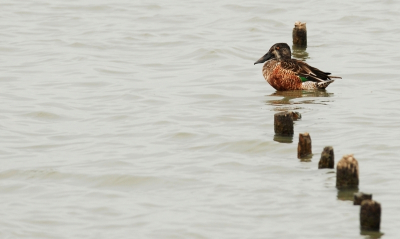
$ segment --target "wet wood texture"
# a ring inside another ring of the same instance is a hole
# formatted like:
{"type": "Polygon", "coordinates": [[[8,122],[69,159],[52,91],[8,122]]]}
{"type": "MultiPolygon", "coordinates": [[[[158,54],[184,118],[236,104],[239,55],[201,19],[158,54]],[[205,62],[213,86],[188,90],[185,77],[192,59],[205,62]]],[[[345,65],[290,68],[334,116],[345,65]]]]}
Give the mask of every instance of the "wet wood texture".
{"type": "Polygon", "coordinates": [[[293,31],[292,35],[293,39],[293,45],[296,46],[300,46],[304,47],[307,46],[307,34],[306,23],[296,22],[293,31]]]}
{"type": "Polygon", "coordinates": [[[293,113],[287,111],[285,112],[276,113],[274,116],[274,130],[276,134],[281,135],[289,136],[293,135],[294,132],[293,127],[293,113]]]}
{"type": "Polygon", "coordinates": [[[371,200],[365,200],[361,202],[360,217],[360,223],[361,229],[366,230],[379,230],[380,228],[381,210],[381,206],[378,202],[371,200]]]}
{"type": "Polygon", "coordinates": [[[299,134],[298,153],[297,157],[300,159],[312,154],[312,144],[310,135],[307,132],[302,134],[301,133],[299,134]]]}
{"type": "Polygon", "coordinates": [[[336,185],[338,188],[349,187],[358,187],[359,183],[359,170],[358,161],[352,156],[354,155],[346,155],[338,162],[337,167],[337,176],[336,185]]]}
{"type": "Polygon", "coordinates": [[[333,147],[329,146],[328,146],[324,148],[321,154],[321,157],[318,166],[319,169],[326,168],[334,169],[334,152],[333,147]]]}

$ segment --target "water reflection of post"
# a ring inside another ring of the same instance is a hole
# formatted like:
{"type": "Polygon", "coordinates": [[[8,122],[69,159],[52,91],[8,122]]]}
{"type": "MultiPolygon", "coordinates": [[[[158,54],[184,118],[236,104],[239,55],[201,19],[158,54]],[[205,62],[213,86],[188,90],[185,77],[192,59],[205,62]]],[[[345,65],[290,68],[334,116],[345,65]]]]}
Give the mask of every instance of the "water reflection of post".
{"type": "Polygon", "coordinates": [[[368,236],[368,238],[373,239],[379,239],[385,234],[379,231],[374,231],[360,230],[360,235],[364,236],[368,236]]]}
{"type": "Polygon", "coordinates": [[[301,60],[304,61],[309,58],[309,55],[307,51],[306,52],[307,46],[299,46],[293,45],[292,48],[292,55],[293,57],[301,60]]]}
{"type": "MultiPolygon", "coordinates": [[[[284,97],[279,99],[270,99],[266,101],[266,104],[275,106],[275,111],[293,111],[301,108],[298,104],[314,104],[316,100],[315,99],[311,100],[305,100],[301,103],[297,103],[295,107],[279,107],[285,105],[290,105],[295,104],[291,100],[298,98],[309,97],[329,97],[333,96],[333,93],[330,93],[325,90],[309,90],[311,91],[303,90],[296,90],[292,91],[277,91],[268,96],[277,97],[284,97]]],[[[284,136],[276,134],[273,139],[274,141],[282,143],[293,143],[293,135],[288,136],[284,136]]],[[[294,122],[301,117],[300,113],[294,111],[294,122]]],[[[317,103],[320,104],[326,104],[324,103],[317,103]]],[[[308,160],[308,158],[305,159],[308,160]]]]}
{"type": "Polygon", "coordinates": [[[337,188],[338,190],[337,198],[340,200],[345,201],[353,201],[354,199],[354,193],[358,193],[359,191],[358,185],[357,187],[347,188],[337,188]]]}
{"type": "MultiPolygon", "coordinates": [[[[291,91],[277,91],[270,95],[268,96],[273,96],[284,97],[280,99],[267,100],[266,103],[270,105],[288,105],[293,104],[291,100],[299,98],[314,97],[331,97],[335,94],[325,91],[327,90],[308,90],[310,91],[304,90],[295,90],[291,91]]],[[[308,99],[300,103],[308,104],[313,103],[317,100],[316,99],[308,100],[308,99]]]]}
{"type": "Polygon", "coordinates": [[[276,134],[275,134],[273,138],[274,141],[281,143],[292,143],[293,141],[293,135],[289,136],[284,136],[276,134]]]}

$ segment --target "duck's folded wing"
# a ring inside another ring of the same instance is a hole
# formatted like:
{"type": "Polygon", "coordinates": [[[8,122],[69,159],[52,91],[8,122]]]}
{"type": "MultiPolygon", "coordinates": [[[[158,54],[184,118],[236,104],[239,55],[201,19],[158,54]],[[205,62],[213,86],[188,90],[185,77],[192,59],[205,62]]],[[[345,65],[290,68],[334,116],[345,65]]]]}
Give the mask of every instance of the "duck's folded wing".
{"type": "Polygon", "coordinates": [[[291,71],[297,75],[302,78],[306,78],[303,80],[307,80],[317,82],[322,82],[330,79],[329,74],[331,73],[326,72],[322,72],[322,71],[314,67],[310,66],[306,63],[295,59],[292,59],[281,62],[281,67],[287,70],[291,71]]]}

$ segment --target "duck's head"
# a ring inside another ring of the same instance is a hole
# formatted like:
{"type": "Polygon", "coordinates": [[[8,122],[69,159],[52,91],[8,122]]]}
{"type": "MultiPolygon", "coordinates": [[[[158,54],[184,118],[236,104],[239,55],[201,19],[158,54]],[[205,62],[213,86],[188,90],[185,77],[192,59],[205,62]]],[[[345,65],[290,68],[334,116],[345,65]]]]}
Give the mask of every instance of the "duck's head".
{"type": "Polygon", "coordinates": [[[284,43],[275,43],[266,54],[254,63],[254,64],[263,63],[268,60],[273,59],[281,60],[286,59],[291,59],[291,50],[288,44],[284,43]]]}

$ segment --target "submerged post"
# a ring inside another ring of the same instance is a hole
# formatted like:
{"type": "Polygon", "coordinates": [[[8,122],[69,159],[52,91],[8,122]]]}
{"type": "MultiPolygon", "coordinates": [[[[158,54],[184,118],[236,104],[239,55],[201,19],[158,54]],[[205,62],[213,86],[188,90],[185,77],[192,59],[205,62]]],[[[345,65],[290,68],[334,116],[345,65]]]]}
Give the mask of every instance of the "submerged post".
{"type": "Polygon", "coordinates": [[[381,210],[381,206],[378,202],[371,200],[365,200],[361,203],[360,216],[360,223],[361,229],[366,230],[375,230],[379,231],[380,227],[381,210]]]}
{"type": "Polygon", "coordinates": [[[334,147],[328,146],[324,148],[322,154],[321,152],[321,157],[318,166],[319,169],[325,168],[329,168],[332,169],[334,168],[334,153],[333,148],[334,147]]]}
{"type": "Polygon", "coordinates": [[[361,192],[357,193],[355,193],[354,196],[354,204],[352,205],[361,205],[362,201],[367,200],[372,200],[372,194],[365,194],[361,192]]]}
{"type": "Polygon", "coordinates": [[[300,132],[299,136],[298,151],[298,158],[300,159],[312,154],[312,151],[311,138],[308,132],[301,134],[300,132]]]}
{"type": "Polygon", "coordinates": [[[346,155],[338,162],[337,167],[337,174],[336,187],[340,188],[353,187],[358,187],[359,183],[359,170],[358,161],[352,156],[354,155],[346,155]]]}
{"type": "Polygon", "coordinates": [[[302,118],[301,114],[298,112],[291,112],[292,114],[293,120],[296,121],[297,121],[297,120],[302,118]]]}
{"type": "Polygon", "coordinates": [[[274,130],[276,134],[281,135],[288,136],[292,136],[293,134],[293,117],[292,112],[289,112],[288,111],[284,112],[276,113],[274,116],[274,130]]]}
{"type": "Polygon", "coordinates": [[[299,46],[306,47],[307,45],[307,35],[306,24],[304,21],[303,23],[298,21],[296,22],[295,23],[295,27],[294,27],[292,35],[293,39],[293,45],[295,46],[299,46]]]}

